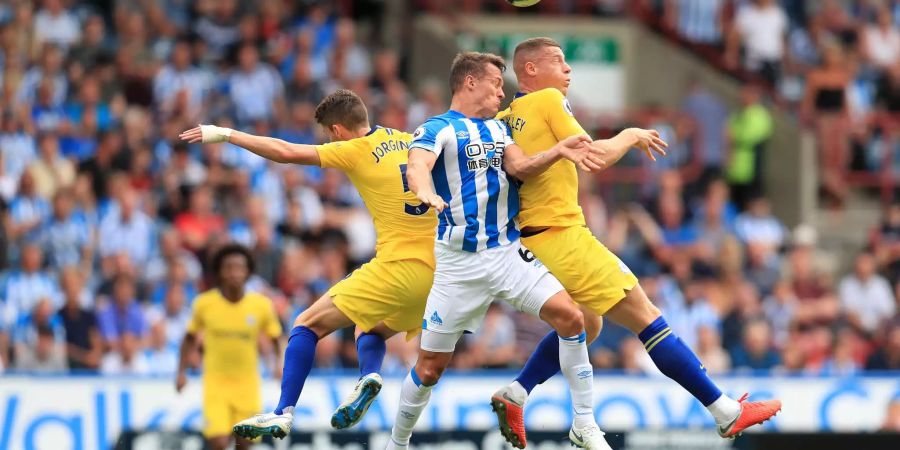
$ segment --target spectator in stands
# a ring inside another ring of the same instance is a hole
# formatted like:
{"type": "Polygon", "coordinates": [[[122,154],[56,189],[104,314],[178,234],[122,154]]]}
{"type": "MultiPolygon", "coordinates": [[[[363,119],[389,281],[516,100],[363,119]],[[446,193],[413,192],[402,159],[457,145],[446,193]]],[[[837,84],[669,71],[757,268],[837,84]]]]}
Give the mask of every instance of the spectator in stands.
{"type": "Polygon", "coordinates": [[[764,165],[767,145],[773,133],[773,119],[767,108],[760,101],[760,89],[756,86],[750,85],[744,87],[741,92],[741,109],[731,115],[728,121],[726,132],[730,146],[729,162],[726,169],[726,178],[731,187],[732,197],[737,205],[741,209],[745,208],[750,199],[763,194],[764,190],[763,181],[764,165]]]}
{"type": "Polygon", "coordinates": [[[65,9],[62,0],[43,0],[43,8],[35,15],[34,22],[34,27],[38,43],[48,42],[65,47],[73,46],[80,38],[81,32],[81,27],[76,17],[65,9]]]}
{"type": "Polygon", "coordinates": [[[783,348],[787,346],[797,307],[797,300],[790,282],[786,280],[781,280],[774,285],[772,292],[763,302],[762,307],[766,318],[772,329],[772,341],[777,348],[783,348]]]}
{"type": "Polygon", "coordinates": [[[130,187],[124,187],[122,192],[118,193],[119,199],[118,211],[110,213],[101,221],[99,229],[99,254],[102,258],[107,259],[121,253],[127,254],[133,265],[142,267],[150,260],[151,244],[155,238],[155,226],[149,216],[138,208],[138,200],[136,192],[130,187]]]}
{"type": "Polygon", "coordinates": [[[16,100],[20,105],[33,105],[39,86],[45,81],[50,84],[49,91],[51,95],[48,105],[61,106],[68,95],[68,80],[63,70],[64,55],[58,47],[49,44],[43,46],[40,56],[40,65],[33,67],[26,72],[19,85],[16,100]]]}
{"type": "Polygon", "coordinates": [[[725,129],[728,111],[721,99],[708,89],[698,80],[693,80],[690,84],[688,91],[681,104],[681,111],[690,117],[697,128],[695,136],[700,149],[700,162],[704,171],[701,180],[707,180],[720,175],[725,156],[725,143],[722,130],[725,129]]]}
{"type": "Polygon", "coordinates": [[[161,304],[151,305],[147,313],[148,323],[152,326],[162,325],[164,332],[164,340],[172,349],[177,350],[186,331],[190,317],[191,311],[189,302],[196,296],[196,291],[193,296],[188,296],[188,292],[183,286],[177,286],[166,292],[166,296],[161,304]]]}
{"type": "Polygon", "coordinates": [[[194,252],[198,252],[209,245],[215,234],[224,231],[225,223],[221,216],[215,213],[213,201],[212,192],[207,186],[200,186],[191,193],[190,206],[188,211],[177,216],[174,223],[175,228],[183,238],[185,246],[194,252]]]}
{"type": "Polygon", "coordinates": [[[3,150],[4,160],[4,172],[17,181],[28,165],[38,155],[32,131],[26,122],[17,113],[7,110],[0,115],[0,146],[3,150]]]}
{"type": "Polygon", "coordinates": [[[886,5],[881,5],[877,10],[874,22],[863,26],[861,37],[861,52],[867,62],[871,64],[878,70],[886,70],[900,61],[900,32],[894,24],[891,11],[886,5]]]}
{"type": "Polygon", "coordinates": [[[818,325],[831,325],[837,318],[839,311],[839,305],[825,276],[815,268],[812,258],[814,249],[807,246],[800,246],[791,250],[788,256],[787,270],[792,284],[792,288],[798,299],[796,314],[796,322],[801,328],[806,330],[818,325]]]}
{"type": "Polygon", "coordinates": [[[57,271],[67,266],[83,264],[90,268],[92,257],[93,232],[88,224],[82,219],[76,217],[73,212],[74,202],[72,190],[65,188],[57,191],[53,199],[53,215],[42,231],[40,241],[45,254],[49,256],[49,265],[52,269],[57,271]]]}
{"type": "Polygon", "coordinates": [[[145,281],[152,284],[162,281],[167,275],[171,267],[177,264],[184,267],[186,280],[195,283],[200,280],[201,274],[201,266],[199,261],[194,254],[183,248],[180,234],[177,230],[171,229],[164,232],[160,235],[158,247],[158,254],[151,259],[142,272],[145,281]]]}
{"type": "Polygon", "coordinates": [[[763,320],[756,319],[750,322],[746,325],[743,335],[743,344],[737,347],[732,349],[731,354],[733,365],[735,369],[765,370],[771,370],[780,364],[780,357],[773,349],[771,345],[771,339],[769,325],[763,320]]]}
{"type": "Polygon", "coordinates": [[[468,350],[467,355],[470,359],[468,367],[501,368],[510,368],[516,360],[516,327],[509,314],[504,311],[501,304],[494,302],[488,309],[483,325],[468,341],[468,350]]]}
{"type": "Polygon", "coordinates": [[[877,332],[886,321],[893,317],[896,311],[896,300],[890,285],[887,280],[876,272],[876,264],[874,254],[864,251],[857,256],[853,273],[844,277],[840,282],[839,289],[839,297],[843,313],[854,328],[870,336],[877,332]]]}
{"type": "Polygon", "coordinates": [[[15,364],[15,368],[22,371],[35,372],[57,373],[66,370],[66,361],[65,348],[56,339],[53,329],[48,326],[38,326],[36,332],[37,333],[36,342],[30,344],[17,347],[15,364]]]}
{"type": "Polygon", "coordinates": [[[120,339],[120,345],[115,349],[105,355],[102,361],[100,371],[104,375],[145,375],[149,373],[150,369],[148,362],[141,348],[140,341],[136,336],[130,333],[124,333],[120,339]]]}
{"type": "Polygon", "coordinates": [[[861,361],[857,359],[857,354],[856,350],[858,339],[856,333],[852,330],[845,328],[838,332],[835,341],[832,356],[824,362],[821,369],[821,373],[827,375],[849,377],[857,374],[862,367],[861,361]]]}
{"type": "Polygon", "coordinates": [[[189,118],[197,117],[209,94],[209,90],[213,87],[213,76],[205,70],[192,65],[192,60],[190,42],[185,39],[180,39],[174,45],[171,52],[170,63],[161,68],[155,76],[153,82],[153,93],[155,105],[166,116],[179,113],[175,109],[178,95],[186,95],[188,111],[180,112],[189,118]]]}
{"type": "Polygon", "coordinates": [[[179,290],[183,291],[182,295],[188,298],[193,298],[199,293],[194,283],[188,279],[187,267],[183,261],[178,259],[174,259],[171,264],[167,266],[167,271],[165,279],[157,281],[155,285],[151,287],[149,298],[150,304],[157,305],[162,305],[169,296],[172,291],[179,290]]]}
{"type": "Polygon", "coordinates": [[[727,372],[732,368],[731,356],[722,348],[722,344],[720,336],[717,330],[708,326],[702,326],[698,330],[697,356],[709,372],[714,374],[727,372]]]}
{"type": "Polygon", "coordinates": [[[885,207],[880,224],[877,228],[873,230],[870,240],[870,246],[874,251],[878,264],[881,269],[886,270],[889,279],[893,284],[900,280],[900,203],[896,202],[885,207]]]}
{"type": "Polygon", "coordinates": [[[238,120],[239,124],[245,125],[258,120],[268,120],[273,117],[276,109],[283,96],[284,88],[281,78],[275,70],[267,64],[259,62],[259,51],[252,44],[242,44],[238,53],[239,68],[231,74],[228,80],[228,86],[230,97],[235,109],[235,115],[238,120]]]}
{"type": "Polygon", "coordinates": [[[30,113],[32,122],[37,131],[48,133],[68,133],[70,125],[67,121],[65,111],[60,103],[55,103],[54,96],[54,86],[50,79],[42,79],[37,86],[36,91],[36,101],[32,104],[30,113]]]}
{"type": "Polygon", "coordinates": [[[745,57],[743,64],[744,68],[758,75],[771,85],[775,85],[780,80],[782,59],[784,55],[785,39],[788,29],[788,19],[782,7],[774,0],[754,0],[741,6],[736,14],[734,27],[729,37],[726,54],[728,64],[733,67],[737,67],[739,51],[743,48],[745,57]]]}
{"type": "Polygon", "coordinates": [[[881,348],[869,357],[866,366],[867,370],[900,370],[900,324],[895,320],[887,329],[881,348]]]}
{"type": "Polygon", "coordinates": [[[167,340],[167,332],[164,322],[158,322],[150,326],[149,337],[149,342],[147,347],[139,358],[146,361],[146,368],[145,373],[158,376],[170,376],[175,374],[178,366],[178,348],[170,346],[167,340]]]}
{"type": "Polygon", "coordinates": [[[679,37],[691,44],[718,47],[722,42],[722,31],[725,27],[726,18],[725,13],[726,0],[665,0],[665,20],[668,27],[676,31],[679,37]]]}
{"type": "Polygon", "coordinates": [[[123,347],[130,344],[138,345],[145,336],[147,329],[147,325],[145,315],[141,307],[137,304],[135,281],[128,275],[120,274],[114,280],[112,297],[107,305],[98,309],[97,318],[99,329],[104,342],[104,347],[111,350],[122,352],[120,356],[124,356],[135,349],[123,347]],[[135,342],[125,342],[127,336],[137,341],[135,342]]]}
{"type": "Polygon", "coordinates": [[[747,210],[736,217],[735,224],[736,235],[747,247],[760,247],[766,257],[773,257],[785,242],[786,231],[784,225],[772,214],[770,202],[764,197],[756,197],[750,201],[747,210]]]}
{"type": "Polygon", "coordinates": [[[27,169],[33,177],[37,194],[46,199],[52,199],[59,189],[71,187],[75,179],[75,166],[71,161],[62,157],[59,152],[59,141],[57,136],[51,133],[44,133],[38,139],[39,158],[33,161],[27,169]]]}
{"type": "Polygon", "coordinates": [[[99,369],[100,361],[102,354],[102,344],[96,316],[92,310],[86,308],[82,298],[83,286],[82,275],[72,267],[64,269],[62,277],[62,289],[65,302],[58,314],[62,321],[65,330],[66,342],[66,353],[69,369],[75,371],[95,371],[99,369]]]}
{"type": "Polygon", "coordinates": [[[4,225],[4,230],[10,242],[15,246],[22,243],[26,240],[32,241],[38,238],[42,228],[51,215],[51,206],[47,200],[38,195],[32,175],[28,172],[24,172],[20,178],[18,194],[14,197],[9,205],[8,213],[4,225]]]}
{"type": "Polygon", "coordinates": [[[806,89],[801,108],[801,114],[810,122],[815,125],[817,139],[821,150],[822,186],[836,206],[842,204],[847,194],[846,182],[844,178],[849,164],[847,89],[852,77],[847,67],[847,62],[841,47],[832,43],[825,48],[822,65],[808,73],[806,79],[806,89]]]}
{"type": "Polygon", "coordinates": [[[43,257],[40,247],[36,244],[29,243],[22,247],[19,269],[10,271],[3,281],[0,298],[5,301],[3,316],[6,325],[13,325],[25,320],[38,303],[42,300],[50,301],[50,305],[57,309],[61,304],[61,298],[58,285],[54,277],[49,273],[42,270],[43,262],[43,257]]]}

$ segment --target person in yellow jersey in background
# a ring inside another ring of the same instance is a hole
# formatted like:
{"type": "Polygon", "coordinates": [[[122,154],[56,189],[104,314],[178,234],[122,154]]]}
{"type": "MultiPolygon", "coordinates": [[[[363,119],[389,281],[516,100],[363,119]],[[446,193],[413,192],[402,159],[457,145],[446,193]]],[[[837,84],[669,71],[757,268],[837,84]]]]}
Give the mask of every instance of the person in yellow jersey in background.
{"type": "MultiPolygon", "coordinates": [[[[737,401],[724,394],[709,377],[694,353],[673,333],[659,311],[648,298],[627,266],[595,238],[587,228],[578,200],[578,183],[576,167],[563,159],[546,171],[524,182],[520,189],[521,210],[518,217],[523,244],[548,267],[585,312],[585,323],[593,323],[594,332],[588,339],[596,338],[601,316],[606,316],[637,334],[660,371],[678,383],[702,403],[711,412],[721,437],[732,438],[746,428],[769,419],[781,409],[781,401],[745,402],[746,396],[737,401]]],[[[571,69],[559,44],[550,38],[538,37],[521,42],[515,49],[513,66],[519,86],[519,91],[508,109],[497,114],[511,129],[513,138],[529,156],[570,136],[584,133],[565,97],[571,80],[571,69]]],[[[499,420],[502,434],[513,445],[524,448],[526,441],[523,414],[524,404],[532,389],[559,372],[556,333],[550,333],[538,346],[514,382],[496,392],[490,400],[499,420]]],[[[610,139],[593,142],[606,148],[603,168],[612,167],[630,148],[637,147],[655,161],[655,154],[665,155],[665,143],[656,131],[631,128],[610,139]]]]}
{"type": "Polygon", "coordinates": [[[406,175],[410,134],[384,127],[370,126],[365,105],[356,94],[348,90],[338,90],[325,98],[316,108],[315,119],[332,143],[317,146],[293,144],[274,138],[257,136],[211,125],[202,125],[182,133],[181,138],[192,143],[230,142],[273,161],[335,168],[345,172],[359,192],[374,222],[377,236],[375,257],[334,286],[296,319],[286,348],[280,400],[274,412],[254,416],[235,424],[234,432],[249,439],[268,434],[282,439],[290,431],[293,420],[292,413],[313,364],[317,341],[335,331],[355,324],[361,377],[355,389],[332,416],[331,425],[341,430],[359,422],[380,391],[382,383],[379,373],[386,350],[385,339],[404,331],[408,340],[420,332],[426,299],[432,284],[435,266],[434,247],[437,216],[409,190],[406,175]]]}
{"type": "MultiPolygon", "coordinates": [[[[245,284],[254,270],[254,262],[248,249],[237,244],[227,244],[214,254],[210,267],[216,281],[216,287],[199,295],[193,302],[193,310],[180,351],[180,358],[175,387],[180,393],[187,381],[185,372],[189,354],[196,349],[201,335],[203,344],[203,410],[205,422],[204,435],[212,450],[224,450],[230,446],[233,421],[262,410],[261,393],[261,377],[258,371],[260,334],[272,338],[277,353],[282,329],[271,300],[260,294],[245,291],[245,284]]],[[[250,444],[247,440],[238,438],[236,448],[248,449],[250,444]]]]}

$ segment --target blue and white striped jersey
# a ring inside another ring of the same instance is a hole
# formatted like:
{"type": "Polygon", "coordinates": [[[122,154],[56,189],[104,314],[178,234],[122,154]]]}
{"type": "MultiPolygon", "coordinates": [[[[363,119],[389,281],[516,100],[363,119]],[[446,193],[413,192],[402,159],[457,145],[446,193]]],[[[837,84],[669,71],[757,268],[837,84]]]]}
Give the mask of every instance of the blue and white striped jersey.
{"type": "Polygon", "coordinates": [[[415,131],[410,148],[417,148],[433,152],[438,158],[432,171],[432,177],[436,192],[450,206],[440,214],[436,240],[441,243],[470,252],[475,252],[515,242],[519,237],[519,231],[514,220],[519,211],[518,189],[514,182],[503,170],[502,159],[505,146],[514,144],[506,124],[499,120],[470,118],[456,111],[451,110],[446,113],[429,119],[415,131]]]}

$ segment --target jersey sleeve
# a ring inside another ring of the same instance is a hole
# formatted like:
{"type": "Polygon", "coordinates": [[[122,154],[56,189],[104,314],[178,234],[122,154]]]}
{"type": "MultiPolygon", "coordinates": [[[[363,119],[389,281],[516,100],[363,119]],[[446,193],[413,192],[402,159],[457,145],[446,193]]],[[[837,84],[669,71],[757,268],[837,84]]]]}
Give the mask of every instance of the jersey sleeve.
{"type": "Polygon", "coordinates": [[[512,132],[509,126],[505,121],[501,120],[496,120],[501,130],[503,131],[504,135],[503,137],[505,145],[507,146],[515,144],[515,142],[512,136],[512,132]]]}
{"type": "Polygon", "coordinates": [[[579,134],[587,134],[575,118],[571,107],[568,101],[559,90],[552,88],[543,90],[540,107],[546,113],[546,120],[558,142],[571,136],[579,134]]]}
{"type": "Polygon", "coordinates": [[[264,309],[262,317],[264,317],[264,322],[262,325],[262,329],[265,334],[271,338],[279,338],[282,334],[282,327],[278,317],[275,311],[274,304],[267,298],[263,297],[262,308],[264,309]]]}
{"type": "Polygon", "coordinates": [[[203,330],[204,326],[203,313],[205,309],[205,302],[203,297],[195,299],[190,319],[187,324],[186,331],[189,333],[197,333],[203,330]]]}
{"type": "Polygon", "coordinates": [[[449,125],[442,121],[430,119],[421,126],[416,129],[413,134],[410,149],[416,148],[426,150],[434,153],[440,156],[447,142],[443,137],[441,132],[449,125]]]}
{"type": "Polygon", "coordinates": [[[326,168],[334,168],[346,171],[352,170],[355,166],[360,157],[360,148],[363,148],[356,139],[348,141],[333,142],[316,146],[316,150],[319,156],[321,167],[326,168]]]}

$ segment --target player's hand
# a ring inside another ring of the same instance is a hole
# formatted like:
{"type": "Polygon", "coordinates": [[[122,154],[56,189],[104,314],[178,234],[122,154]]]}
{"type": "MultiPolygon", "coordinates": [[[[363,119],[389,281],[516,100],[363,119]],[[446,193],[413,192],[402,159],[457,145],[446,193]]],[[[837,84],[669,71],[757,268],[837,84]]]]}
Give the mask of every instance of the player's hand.
{"type": "Polygon", "coordinates": [[[200,126],[182,132],[179,136],[180,139],[189,143],[214,143],[227,142],[229,139],[233,130],[229,128],[214,126],[216,125],[198,125],[200,126]]]}
{"type": "Polygon", "coordinates": [[[183,371],[179,371],[176,377],[176,382],[175,384],[176,392],[180,393],[183,389],[187,383],[187,379],[186,375],[183,371]]]}
{"type": "Polygon", "coordinates": [[[660,136],[659,131],[637,128],[630,128],[626,130],[634,136],[637,142],[635,146],[642,150],[651,160],[656,161],[656,154],[662,156],[666,156],[666,149],[668,145],[660,136]]]}
{"type": "Polygon", "coordinates": [[[428,206],[435,209],[439,213],[449,206],[440,196],[432,192],[425,192],[417,194],[417,198],[423,203],[428,206]]]}
{"type": "Polygon", "coordinates": [[[585,134],[581,135],[573,135],[559,142],[559,150],[561,155],[565,158],[575,163],[580,169],[588,172],[592,172],[602,170],[606,165],[602,157],[606,150],[601,147],[593,145],[591,138],[585,134]]]}

